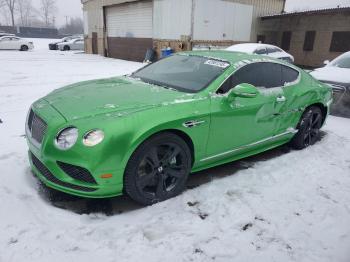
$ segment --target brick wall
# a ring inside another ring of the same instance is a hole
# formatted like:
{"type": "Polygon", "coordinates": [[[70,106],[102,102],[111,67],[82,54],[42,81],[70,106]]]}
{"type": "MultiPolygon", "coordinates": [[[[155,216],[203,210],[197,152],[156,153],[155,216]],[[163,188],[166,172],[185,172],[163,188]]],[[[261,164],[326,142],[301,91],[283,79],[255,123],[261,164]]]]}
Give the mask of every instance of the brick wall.
{"type": "Polygon", "coordinates": [[[283,31],[291,31],[292,33],[290,49],[286,51],[290,53],[295,57],[295,64],[311,67],[317,67],[322,66],[324,60],[331,60],[340,55],[342,53],[336,52],[330,52],[330,48],[333,31],[350,31],[350,12],[335,12],[330,14],[314,14],[310,15],[306,14],[290,16],[286,16],[264,19],[260,22],[261,24],[259,34],[267,36],[265,42],[281,46],[282,37],[283,31]],[[313,51],[304,51],[303,49],[306,31],[316,31],[314,46],[313,51]]]}

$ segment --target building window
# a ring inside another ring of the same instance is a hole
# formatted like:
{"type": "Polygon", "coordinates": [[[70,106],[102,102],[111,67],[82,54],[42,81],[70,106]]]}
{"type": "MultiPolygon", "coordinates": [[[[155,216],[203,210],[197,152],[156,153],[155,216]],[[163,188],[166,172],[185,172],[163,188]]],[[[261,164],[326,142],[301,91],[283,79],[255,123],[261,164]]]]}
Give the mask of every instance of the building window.
{"type": "Polygon", "coordinates": [[[257,43],[265,43],[266,36],[264,35],[257,35],[257,43]]]}
{"type": "Polygon", "coordinates": [[[303,50],[306,51],[312,51],[314,47],[315,38],[316,34],[316,31],[307,31],[305,34],[304,45],[303,50]]]}
{"type": "Polygon", "coordinates": [[[291,42],[292,32],[290,31],[284,31],[282,37],[282,49],[287,50],[291,49],[290,48],[290,44],[291,42]]]}
{"type": "Polygon", "coordinates": [[[345,31],[341,32],[333,32],[331,44],[330,48],[330,52],[345,52],[350,50],[350,31],[345,31]]]}

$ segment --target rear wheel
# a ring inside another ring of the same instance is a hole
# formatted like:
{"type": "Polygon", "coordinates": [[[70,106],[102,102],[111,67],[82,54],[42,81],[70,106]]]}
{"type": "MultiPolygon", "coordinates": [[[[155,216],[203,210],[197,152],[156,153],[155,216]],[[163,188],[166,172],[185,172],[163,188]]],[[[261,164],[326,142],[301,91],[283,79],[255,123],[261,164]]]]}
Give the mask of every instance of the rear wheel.
{"type": "Polygon", "coordinates": [[[179,137],[171,133],[163,133],[152,137],[144,142],[133,154],[128,162],[124,176],[124,188],[127,194],[134,200],[142,204],[147,205],[162,201],[180,194],[184,190],[189,173],[191,169],[191,153],[186,143],[179,137]]]}
{"type": "Polygon", "coordinates": [[[298,133],[294,137],[291,142],[292,147],[298,149],[302,149],[314,144],[319,140],[320,136],[320,129],[322,125],[323,119],[323,114],[320,108],[316,106],[312,106],[307,108],[303,114],[299,124],[298,125],[298,133]]]}
{"type": "Polygon", "coordinates": [[[29,49],[27,45],[22,45],[20,49],[20,51],[28,51],[28,49],[29,49]]]}

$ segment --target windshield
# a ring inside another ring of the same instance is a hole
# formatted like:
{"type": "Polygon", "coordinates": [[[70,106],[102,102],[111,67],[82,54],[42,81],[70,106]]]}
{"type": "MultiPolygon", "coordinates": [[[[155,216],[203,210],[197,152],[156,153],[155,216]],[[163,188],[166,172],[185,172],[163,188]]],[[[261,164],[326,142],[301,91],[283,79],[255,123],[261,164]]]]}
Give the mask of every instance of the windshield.
{"type": "Polygon", "coordinates": [[[179,91],[194,93],[199,91],[205,88],[230,65],[229,63],[215,59],[191,55],[175,55],[163,59],[157,62],[143,68],[131,75],[132,77],[141,79],[142,81],[153,84],[175,89],[179,91]]]}
{"type": "Polygon", "coordinates": [[[350,69],[350,52],[349,52],[347,53],[346,53],[333,60],[328,66],[338,67],[341,68],[345,68],[350,69]]]}

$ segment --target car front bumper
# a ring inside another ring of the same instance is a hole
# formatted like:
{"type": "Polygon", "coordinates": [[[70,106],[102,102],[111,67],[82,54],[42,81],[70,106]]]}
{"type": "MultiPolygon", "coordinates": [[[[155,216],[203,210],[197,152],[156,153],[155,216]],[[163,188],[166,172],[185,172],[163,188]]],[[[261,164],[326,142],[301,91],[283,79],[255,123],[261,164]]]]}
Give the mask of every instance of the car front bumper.
{"type": "Polygon", "coordinates": [[[122,194],[123,184],[123,168],[118,168],[118,161],[111,161],[107,163],[104,160],[109,156],[103,156],[103,149],[95,151],[85,149],[74,152],[61,151],[54,146],[52,134],[52,129],[56,129],[55,125],[56,121],[60,122],[61,118],[51,106],[47,106],[41,105],[41,111],[42,115],[40,117],[32,108],[27,117],[25,132],[26,132],[26,138],[29,149],[29,161],[32,169],[36,176],[49,187],[71,194],[84,197],[99,198],[116,196],[122,194]],[[46,118],[51,118],[50,124],[44,129],[41,142],[38,142],[38,126],[42,127],[45,120],[42,116],[43,114],[46,118]],[[42,124],[37,124],[42,120],[42,124]]]}
{"type": "Polygon", "coordinates": [[[73,195],[90,198],[105,198],[110,197],[117,196],[122,194],[123,185],[110,183],[98,184],[99,183],[94,184],[81,181],[72,178],[67,175],[55,162],[46,160],[46,162],[39,158],[29,150],[28,154],[31,167],[34,174],[47,186],[54,189],[73,195]]]}

